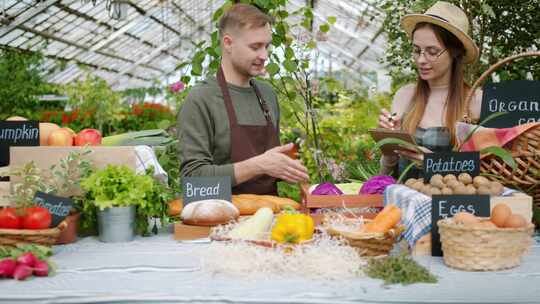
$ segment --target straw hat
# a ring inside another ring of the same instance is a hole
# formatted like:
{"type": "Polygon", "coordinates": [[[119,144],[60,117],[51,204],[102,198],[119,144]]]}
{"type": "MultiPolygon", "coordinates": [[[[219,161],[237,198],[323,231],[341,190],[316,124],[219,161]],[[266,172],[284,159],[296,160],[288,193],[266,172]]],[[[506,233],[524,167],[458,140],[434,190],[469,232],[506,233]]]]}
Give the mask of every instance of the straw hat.
{"type": "Polygon", "coordinates": [[[425,22],[437,25],[447,30],[456,36],[463,44],[465,49],[464,62],[467,63],[471,63],[477,60],[479,52],[478,48],[474,42],[468,34],[469,30],[469,22],[467,16],[459,7],[444,1],[438,1],[423,14],[409,14],[404,16],[401,20],[401,25],[411,39],[412,39],[412,33],[417,23],[425,22]]]}

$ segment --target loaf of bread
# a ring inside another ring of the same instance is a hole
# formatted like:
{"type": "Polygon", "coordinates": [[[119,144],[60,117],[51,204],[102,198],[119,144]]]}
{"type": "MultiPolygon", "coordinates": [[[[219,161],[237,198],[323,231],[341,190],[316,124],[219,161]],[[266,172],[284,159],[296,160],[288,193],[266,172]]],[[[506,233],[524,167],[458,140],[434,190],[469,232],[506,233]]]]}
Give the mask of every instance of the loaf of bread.
{"type": "Polygon", "coordinates": [[[181,216],[183,223],[187,225],[206,226],[214,226],[222,224],[225,224],[238,218],[240,214],[239,210],[231,203],[224,200],[210,199],[190,203],[185,206],[182,211],[181,216]]]}
{"type": "Polygon", "coordinates": [[[287,205],[297,210],[300,209],[301,205],[297,202],[289,198],[280,197],[271,195],[261,195],[261,198],[275,203],[280,209],[284,209],[287,205]]]}
{"type": "Polygon", "coordinates": [[[240,212],[240,215],[252,215],[256,213],[258,209],[265,207],[272,209],[274,213],[280,212],[280,208],[273,202],[265,199],[260,195],[250,194],[241,194],[237,195],[232,195],[232,203],[237,207],[240,212]]]}

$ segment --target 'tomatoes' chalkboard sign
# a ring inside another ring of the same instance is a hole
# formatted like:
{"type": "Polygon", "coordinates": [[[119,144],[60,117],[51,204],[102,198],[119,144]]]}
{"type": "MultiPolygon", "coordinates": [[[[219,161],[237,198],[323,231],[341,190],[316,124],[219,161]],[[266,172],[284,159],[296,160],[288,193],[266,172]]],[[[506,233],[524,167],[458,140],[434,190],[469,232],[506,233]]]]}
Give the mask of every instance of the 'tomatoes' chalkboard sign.
{"type": "Polygon", "coordinates": [[[432,256],[442,256],[440,238],[437,221],[448,217],[452,217],[457,213],[462,211],[474,214],[475,216],[490,217],[490,195],[432,195],[431,240],[432,256]]]}
{"type": "Polygon", "coordinates": [[[480,169],[479,152],[440,152],[436,153],[428,153],[424,154],[424,159],[423,163],[424,169],[424,181],[428,182],[434,174],[440,174],[443,176],[447,174],[455,174],[456,176],[462,173],[467,173],[474,177],[479,175],[480,169]]]}
{"type": "Polygon", "coordinates": [[[9,165],[9,148],[12,146],[39,146],[39,122],[35,121],[0,121],[0,167],[7,166],[9,165]]]}
{"type": "Polygon", "coordinates": [[[184,177],[182,180],[183,198],[184,206],[195,201],[210,199],[219,199],[231,201],[231,187],[230,176],[209,177],[184,177]]]}
{"type": "Polygon", "coordinates": [[[67,217],[73,205],[73,200],[69,198],[57,196],[37,191],[33,201],[39,206],[44,207],[48,209],[52,216],[52,222],[51,227],[55,227],[67,217]]]}
{"type": "Polygon", "coordinates": [[[504,112],[509,113],[486,122],[484,127],[505,128],[532,122],[540,122],[540,81],[516,80],[511,81],[506,81],[499,83],[489,83],[484,86],[481,110],[480,122],[493,113],[504,112]]]}

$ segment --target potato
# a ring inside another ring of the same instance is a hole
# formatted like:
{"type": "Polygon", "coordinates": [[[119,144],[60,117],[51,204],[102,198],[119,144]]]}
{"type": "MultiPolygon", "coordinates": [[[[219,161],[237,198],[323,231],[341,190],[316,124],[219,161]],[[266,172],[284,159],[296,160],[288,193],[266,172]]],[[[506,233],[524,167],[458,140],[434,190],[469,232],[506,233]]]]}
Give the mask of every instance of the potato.
{"type": "Polygon", "coordinates": [[[442,187],[441,194],[446,195],[451,195],[453,194],[453,190],[452,189],[448,187],[444,187],[443,189],[442,187]]]}
{"type": "Polygon", "coordinates": [[[472,184],[468,184],[466,187],[467,193],[465,194],[474,195],[476,194],[476,189],[472,184]]]}
{"type": "Polygon", "coordinates": [[[438,181],[438,180],[442,181],[443,179],[442,175],[438,174],[433,175],[430,179],[430,184],[431,182],[432,186],[434,181],[438,181]]]}
{"type": "Polygon", "coordinates": [[[455,180],[457,181],[451,181],[446,185],[449,186],[455,193],[456,188],[460,187],[464,187],[465,186],[462,182],[455,180]]]}
{"type": "Polygon", "coordinates": [[[414,178],[409,178],[405,183],[405,185],[411,188],[412,188],[412,186],[417,180],[414,178]]]}
{"type": "Polygon", "coordinates": [[[460,194],[464,195],[465,194],[469,194],[469,192],[466,186],[462,184],[453,188],[454,192],[454,194],[460,194]]]}
{"type": "Polygon", "coordinates": [[[486,186],[487,188],[490,184],[490,182],[486,177],[482,176],[477,176],[473,178],[473,183],[476,188],[480,188],[482,186],[486,186]]]}
{"type": "Polygon", "coordinates": [[[477,188],[477,194],[482,195],[491,195],[491,188],[487,186],[483,185],[482,185],[477,188]]]}
{"type": "Polygon", "coordinates": [[[447,185],[448,183],[448,182],[453,180],[456,181],[457,179],[455,175],[451,174],[448,174],[444,176],[443,180],[447,185]]]}
{"type": "Polygon", "coordinates": [[[427,195],[432,195],[430,194],[431,192],[431,185],[427,184],[424,184],[422,187],[420,192],[421,192],[427,195]]]}
{"type": "Polygon", "coordinates": [[[424,185],[422,182],[418,181],[417,181],[410,187],[413,189],[417,191],[420,191],[421,193],[421,190],[424,185]]]}
{"type": "Polygon", "coordinates": [[[465,185],[473,183],[472,182],[472,178],[470,174],[466,173],[461,173],[460,175],[459,173],[458,180],[465,184],[465,185]]]}
{"type": "Polygon", "coordinates": [[[431,195],[440,195],[442,194],[441,190],[437,187],[432,187],[431,190],[431,195]]]}
{"type": "Polygon", "coordinates": [[[503,194],[504,188],[502,184],[498,182],[494,181],[493,180],[490,184],[489,188],[491,189],[491,194],[495,196],[499,196],[503,194]]]}

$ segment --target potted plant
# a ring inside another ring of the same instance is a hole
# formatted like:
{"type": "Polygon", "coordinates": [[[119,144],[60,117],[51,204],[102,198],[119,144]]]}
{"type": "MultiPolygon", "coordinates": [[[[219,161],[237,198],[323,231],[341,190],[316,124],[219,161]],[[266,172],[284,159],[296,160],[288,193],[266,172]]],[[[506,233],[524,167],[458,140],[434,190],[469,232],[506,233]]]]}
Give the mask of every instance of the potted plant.
{"type": "Polygon", "coordinates": [[[99,239],[104,242],[115,242],[130,241],[134,238],[135,232],[135,223],[136,207],[142,203],[146,202],[148,195],[153,192],[154,182],[151,176],[145,175],[138,175],[131,169],[126,166],[110,165],[96,171],[82,181],[81,186],[87,193],[86,197],[97,208],[97,212],[99,239]]]}

